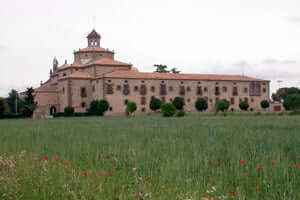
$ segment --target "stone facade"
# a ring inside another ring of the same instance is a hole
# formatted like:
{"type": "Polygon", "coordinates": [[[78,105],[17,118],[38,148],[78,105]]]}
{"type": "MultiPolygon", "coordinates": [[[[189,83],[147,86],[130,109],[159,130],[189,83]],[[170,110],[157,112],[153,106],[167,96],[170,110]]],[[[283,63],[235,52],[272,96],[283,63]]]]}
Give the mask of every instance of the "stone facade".
{"type": "Polygon", "coordinates": [[[209,112],[215,111],[215,104],[218,99],[226,99],[231,102],[230,110],[235,111],[239,110],[239,101],[248,101],[251,110],[256,111],[261,111],[260,102],[263,100],[269,100],[270,89],[269,88],[269,81],[245,76],[233,75],[180,74],[160,73],[147,73],[139,72],[130,64],[114,60],[114,51],[100,47],[100,41],[101,37],[94,29],[88,36],[88,47],[74,52],[74,61],[71,65],[66,62],[61,66],[58,66],[58,62],[56,58],[54,59],[49,80],[35,90],[36,99],[38,103],[38,108],[36,112],[42,115],[50,115],[56,112],[63,112],[64,108],[68,106],[74,107],[76,112],[85,112],[89,106],[91,101],[97,99],[106,99],[110,102],[110,107],[106,114],[109,115],[124,115],[127,101],[133,101],[137,103],[137,114],[142,114],[151,113],[149,106],[150,100],[152,96],[159,98],[164,102],[169,102],[173,99],[178,96],[184,97],[185,103],[185,110],[189,112],[196,111],[195,107],[195,103],[198,98],[203,98],[207,99],[209,112]]]}

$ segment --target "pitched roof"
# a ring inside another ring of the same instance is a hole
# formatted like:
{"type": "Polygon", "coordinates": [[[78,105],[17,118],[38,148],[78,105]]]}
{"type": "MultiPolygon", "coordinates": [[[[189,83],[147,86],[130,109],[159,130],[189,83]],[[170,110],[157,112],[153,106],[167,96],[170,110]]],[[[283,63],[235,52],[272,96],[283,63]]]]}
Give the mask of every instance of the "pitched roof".
{"type": "Polygon", "coordinates": [[[118,78],[139,79],[147,79],[174,80],[207,80],[216,81],[214,80],[221,81],[267,81],[265,80],[246,76],[236,75],[227,75],[207,74],[183,74],[163,73],[158,73],[152,72],[154,73],[139,72],[128,70],[119,70],[109,73],[105,74],[101,77],[108,78],[118,78]]]}
{"type": "Polygon", "coordinates": [[[131,64],[126,63],[118,61],[108,58],[102,58],[91,62],[87,64],[87,66],[92,65],[111,65],[126,66],[131,66],[131,64]]]}
{"type": "Polygon", "coordinates": [[[88,34],[87,38],[99,38],[97,39],[101,38],[100,34],[99,34],[93,29],[91,33],[88,34]]]}
{"type": "Polygon", "coordinates": [[[87,48],[80,49],[74,53],[83,52],[114,52],[107,49],[100,47],[85,47],[87,48]]]}
{"type": "Polygon", "coordinates": [[[88,74],[90,73],[84,72],[80,72],[76,71],[78,72],[74,72],[67,76],[65,76],[59,79],[75,78],[84,79],[88,79],[93,78],[88,74]]]}

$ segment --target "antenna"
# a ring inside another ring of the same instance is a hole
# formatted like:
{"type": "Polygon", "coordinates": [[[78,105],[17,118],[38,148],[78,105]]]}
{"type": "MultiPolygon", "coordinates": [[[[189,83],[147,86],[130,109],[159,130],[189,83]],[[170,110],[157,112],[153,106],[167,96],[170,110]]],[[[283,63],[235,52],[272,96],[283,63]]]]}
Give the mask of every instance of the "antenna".
{"type": "Polygon", "coordinates": [[[92,16],[93,29],[95,29],[96,23],[96,16],[92,16]]]}

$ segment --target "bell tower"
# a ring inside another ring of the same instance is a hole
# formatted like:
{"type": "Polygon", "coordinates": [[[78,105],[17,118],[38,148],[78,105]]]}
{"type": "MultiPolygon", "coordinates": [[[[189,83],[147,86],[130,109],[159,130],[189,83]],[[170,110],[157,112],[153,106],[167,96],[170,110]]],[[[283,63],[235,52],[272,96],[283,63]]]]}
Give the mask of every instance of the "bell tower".
{"type": "Polygon", "coordinates": [[[101,37],[100,34],[98,34],[95,30],[91,30],[93,31],[87,36],[88,42],[88,47],[100,47],[100,41],[101,37]]]}

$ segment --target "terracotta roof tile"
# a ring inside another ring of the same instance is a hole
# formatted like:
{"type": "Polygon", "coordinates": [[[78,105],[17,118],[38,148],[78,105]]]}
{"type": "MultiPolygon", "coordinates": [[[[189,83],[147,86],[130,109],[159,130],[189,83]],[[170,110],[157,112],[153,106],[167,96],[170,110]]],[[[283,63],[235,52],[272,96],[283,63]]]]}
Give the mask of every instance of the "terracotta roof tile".
{"type": "Polygon", "coordinates": [[[227,75],[207,74],[183,74],[163,73],[154,73],[156,72],[150,73],[142,72],[138,72],[127,70],[120,70],[105,74],[101,77],[108,78],[118,78],[139,79],[159,79],[164,80],[162,79],[169,80],[167,79],[174,80],[208,80],[215,81],[213,80],[222,81],[267,81],[265,80],[246,76],[236,75],[227,75]]]}
{"type": "Polygon", "coordinates": [[[131,66],[131,64],[126,63],[118,61],[108,58],[102,58],[97,60],[96,60],[89,63],[86,65],[111,65],[126,66],[131,66]]]}
{"type": "Polygon", "coordinates": [[[87,48],[80,49],[74,53],[83,52],[113,52],[109,50],[101,47],[85,47],[87,48]]]}

